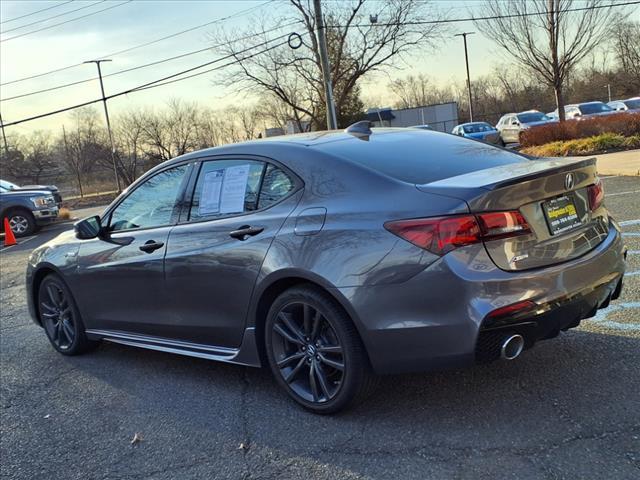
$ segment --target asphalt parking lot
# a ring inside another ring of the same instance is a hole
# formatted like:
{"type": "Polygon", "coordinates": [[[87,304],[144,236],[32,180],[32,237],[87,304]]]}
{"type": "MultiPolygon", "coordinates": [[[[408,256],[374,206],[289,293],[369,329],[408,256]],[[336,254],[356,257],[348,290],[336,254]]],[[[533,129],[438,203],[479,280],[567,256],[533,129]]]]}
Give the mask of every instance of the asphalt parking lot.
{"type": "Polygon", "coordinates": [[[540,343],[514,362],[499,362],[462,371],[384,377],[375,396],[357,409],[332,417],[315,416],[300,409],[281,392],[267,370],[252,369],[105,343],[97,351],[79,357],[62,357],[50,347],[43,331],[29,320],[25,299],[24,276],[26,259],[32,249],[71,225],[52,226],[26,242],[0,251],[1,284],[0,307],[0,467],[2,479],[163,479],[186,478],[257,479],[261,478],[380,479],[640,479],[640,177],[605,177],[606,204],[623,228],[630,252],[623,296],[595,318],[556,339],[540,343]]]}

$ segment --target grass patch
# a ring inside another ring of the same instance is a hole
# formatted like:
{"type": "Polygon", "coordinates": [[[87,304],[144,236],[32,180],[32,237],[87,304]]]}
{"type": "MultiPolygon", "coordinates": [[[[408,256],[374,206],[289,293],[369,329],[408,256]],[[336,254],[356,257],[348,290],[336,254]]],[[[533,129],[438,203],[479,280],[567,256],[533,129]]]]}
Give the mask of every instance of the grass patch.
{"type": "Polygon", "coordinates": [[[523,148],[522,152],[530,155],[542,157],[558,157],[588,155],[598,154],[615,151],[634,149],[640,148],[640,135],[625,136],[614,133],[604,133],[592,137],[563,141],[555,141],[542,145],[523,148]]]}

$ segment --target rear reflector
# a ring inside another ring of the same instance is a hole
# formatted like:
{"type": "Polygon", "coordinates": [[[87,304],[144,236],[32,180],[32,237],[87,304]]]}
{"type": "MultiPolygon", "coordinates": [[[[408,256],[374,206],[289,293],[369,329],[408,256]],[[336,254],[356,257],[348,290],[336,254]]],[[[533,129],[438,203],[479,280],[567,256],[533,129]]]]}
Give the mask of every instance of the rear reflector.
{"type": "Polygon", "coordinates": [[[490,212],[473,215],[466,215],[404,220],[388,222],[384,224],[385,228],[396,235],[415,245],[438,255],[443,255],[456,248],[488,240],[510,237],[523,234],[530,233],[530,228],[523,216],[517,210],[508,212],[490,212]]]}
{"type": "Polygon", "coordinates": [[[492,311],[487,315],[487,318],[495,319],[510,316],[514,316],[520,313],[526,312],[535,308],[536,304],[530,300],[526,300],[505,306],[492,311]]]}
{"type": "Polygon", "coordinates": [[[602,181],[598,179],[597,183],[588,187],[588,191],[589,205],[591,210],[594,211],[602,205],[604,198],[604,191],[602,181]]]}

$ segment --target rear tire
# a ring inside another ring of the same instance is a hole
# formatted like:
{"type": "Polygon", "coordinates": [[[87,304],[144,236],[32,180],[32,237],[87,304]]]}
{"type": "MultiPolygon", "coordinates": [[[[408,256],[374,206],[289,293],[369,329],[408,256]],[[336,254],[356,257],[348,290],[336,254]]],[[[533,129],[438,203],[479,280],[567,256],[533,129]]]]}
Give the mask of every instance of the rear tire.
{"type": "Polygon", "coordinates": [[[298,404],[315,413],[322,414],[334,413],[355,405],[368,397],[376,387],[377,379],[372,373],[364,347],[352,321],[336,301],[321,289],[311,286],[301,286],[289,289],[280,295],[271,306],[265,324],[265,347],[270,368],[277,381],[298,404]]]}
{"type": "MultiPolygon", "coordinates": [[[[10,227],[13,233],[17,237],[24,237],[33,234],[37,229],[36,221],[32,213],[25,209],[12,209],[7,212],[6,218],[8,218],[10,227]]],[[[3,224],[4,226],[4,219],[3,224]]]]}
{"type": "Polygon", "coordinates": [[[53,348],[61,354],[70,356],[80,354],[90,350],[98,346],[99,342],[90,340],[86,337],[85,328],[73,296],[63,280],[57,274],[49,274],[41,281],[38,292],[38,309],[40,321],[53,348]]]}

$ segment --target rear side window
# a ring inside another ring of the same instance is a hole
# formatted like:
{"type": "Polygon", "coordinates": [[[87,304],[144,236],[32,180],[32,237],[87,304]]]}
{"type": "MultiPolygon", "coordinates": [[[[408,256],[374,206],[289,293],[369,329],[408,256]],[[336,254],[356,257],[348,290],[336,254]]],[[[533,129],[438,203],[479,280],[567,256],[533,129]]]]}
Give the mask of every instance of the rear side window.
{"type": "Polygon", "coordinates": [[[203,162],[197,180],[189,215],[189,220],[197,220],[237,215],[269,207],[289,194],[294,189],[294,183],[288,174],[281,169],[269,163],[249,160],[214,160],[203,162]]]}
{"type": "Polygon", "coordinates": [[[271,164],[268,163],[262,184],[259,197],[258,207],[260,210],[276,203],[281,199],[287,196],[294,188],[294,183],[290,176],[283,170],[271,164]]]}

